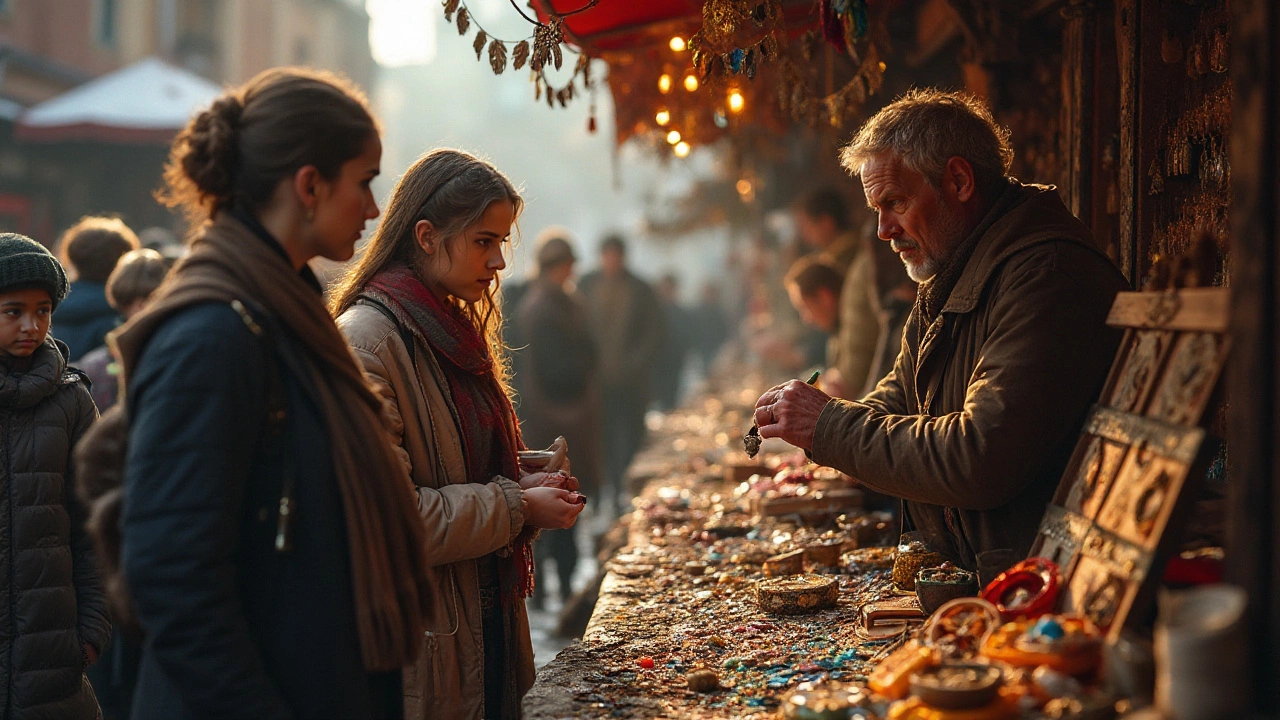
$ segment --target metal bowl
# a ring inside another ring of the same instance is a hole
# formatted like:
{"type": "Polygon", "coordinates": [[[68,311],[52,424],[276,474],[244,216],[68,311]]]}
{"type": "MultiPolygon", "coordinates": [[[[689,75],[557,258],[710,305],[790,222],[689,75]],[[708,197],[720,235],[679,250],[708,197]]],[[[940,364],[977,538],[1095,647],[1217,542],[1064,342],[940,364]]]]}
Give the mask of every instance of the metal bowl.
{"type": "Polygon", "coordinates": [[[995,700],[1003,680],[1002,671],[996,666],[977,663],[943,663],[911,676],[909,683],[911,693],[926,704],[934,708],[946,710],[958,710],[984,707],[995,700]]]}
{"type": "Polygon", "coordinates": [[[952,580],[938,580],[930,579],[928,573],[934,568],[920,570],[915,581],[915,591],[924,612],[931,615],[945,603],[956,598],[977,596],[979,590],[976,574],[962,570],[956,570],[957,578],[952,580]]]}

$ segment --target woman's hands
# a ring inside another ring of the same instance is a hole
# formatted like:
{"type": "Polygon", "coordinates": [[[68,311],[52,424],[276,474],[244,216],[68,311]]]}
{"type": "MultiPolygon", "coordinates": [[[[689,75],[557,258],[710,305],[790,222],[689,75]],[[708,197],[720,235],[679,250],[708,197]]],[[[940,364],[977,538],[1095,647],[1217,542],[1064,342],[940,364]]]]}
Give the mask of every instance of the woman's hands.
{"type": "Polygon", "coordinates": [[[541,486],[525,489],[523,493],[526,502],[525,513],[526,524],[545,529],[566,529],[573,526],[578,515],[585,506],[576,492],[554,487],[541,486]]]}
{"type": "Polygon", "coordinates": [[[556,471],[554,472],[541,472],[525,474],[518,481],[521,488],[526,490],[538,487],[547,487],[558,488],[571,491],[576,491],[580,488],[577,478],[570,476],[566,471],[556,471]]]}

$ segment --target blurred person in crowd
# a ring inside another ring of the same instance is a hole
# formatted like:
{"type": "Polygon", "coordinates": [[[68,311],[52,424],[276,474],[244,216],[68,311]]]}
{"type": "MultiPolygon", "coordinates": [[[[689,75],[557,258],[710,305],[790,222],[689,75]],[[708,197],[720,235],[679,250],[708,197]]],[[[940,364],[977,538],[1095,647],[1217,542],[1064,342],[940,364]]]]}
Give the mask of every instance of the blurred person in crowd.
{"type": "Polygon", "coordinates": [[[920,288],[893,371],[869,394],[856,401],[838,400],[803,382],[791,381],[764,392],[754,411],[762,438],[779,437],[810,452],[814,461],[843,471],[873,489],[903,499],[903,530],[918,530],[931,548],[969,570],[976,569],[980,553],[1002,550],[1020,558],[1028,553],[1046,506],[1057,487],[1089,407],[1100,392],[1121,336],[1105,322],[1116,293],[1128,286],[1122,274],[1095,245],[1089,229],[1069,212],[1053,187],[1022,184],[1007,175],[1013,155],[1007,136],[981,101],[967,94],[916,89],[892,102],[867,121],[842,153],[842,165],[861,178],[868,204],[879,213],[878,236],[890,244],[920,288]]]}
{"type": "Polygon", "coordinates": [[[655,288],[666,331],[663,345],[653,369],[654,403],[659,410],[669,411],[675,408],[678,403],[686,360],[690,352],[694,333],[693,320],[689,311],[679,303],[679,280],[674,274],[668,273],[661,277],[655,288]]]}
{"type": "MultiPolygon", "coordinates": [[[[830,371],[839,355],[840,299],[845,277],[825,256],[812,254],[803,257],[793,263],[783,281],[792,304],[805,324],[823,333],[827,339],[825,361],[825,375],[832,375],[830,371]]],[[[824,387],[833,394],[838,391],[828,385],[828,380],[824,377],[824,387]]]]}
{"type": "Polygon", "coordinates": [[[702,286],[698,303],[690,310],[692,326],[694,330],[690,352],[703,376],[709,374],[714,360],[720,349],[729,338],[729,329],[730,325],[727,311],[722,300],[721,286],[715,282],[707,281],[702,286]]]}
{"type": "MultiPolygon", "coordinates": [[[[379,172],[381,147],[377,125],[360,90],[335,74],[279,67],[227,91],[194,117],[174,141],[165,174],[167,203],[183,208],[197,225],[190,252],[139,315],[114,336],[128,408],[128,431],[119,534],[119,560],[132,608],[145,639],[133,707],[133,720],[208,717],[278,718],[325,717],[393,718],[402,716],[401,669],[414,662],[423,644],[423,618],[432,605],[424,532],[408,479],[386,435],[382,399],[373,393],[327,310],[309,259],[349,260],[366,222],[380,214],[369,185],[379,172]]],[[[82,472],[110,441],[105,432],[121,414],[114,409],[78,450],[82,472]]],[[[98,539],[109,558],[110,526],[98,539]]]]}
{"type": "Polygon", "coordinates": [[[824,254],[827,260],[844,274],[845,281],[842,288],[840,320],[835,347],[837,353],[830,365],[837,371],[824,373],[824,385],[843,397],[856,395],[866,385],[874,360],[880,332],[879,320],[872,301],[873,267],[869,241],[861,237],[854,227],[849,207],[843,195],[832,187],[822,187],[803,195],[794,207],[796,227],[802,242],[824,254]]]}
{"type": "MultiPolygon", "coordinates": [[[[514,383],[519,399],[518,411],[524,440],[533,447],[546,447],[564,435],[573,451],[573,470],[592,495],[598,488],[603,473],[600,425],[600,386],[598,356],[588,323],[586,305],[571,283],[576,259],[569,230],[553,226],[540,233],[535,244],[537,271],[512,319],[511,345],[522,349],[514,357],[514,383]]],[[[574,530],[544,530],[535,545],[535,560],[540,576],[547,557],[555,561],[562,601],[572,595],[571,583],[579,556],[574,530]]],[[[543,583],[536,584],[532,600],[535,607],[541,608],[544,600],[543,583]]]]}
{"type": "Polygon", "coordinates": [[[60,256],[72,275],[71,288],[67,300],[60,305],[54,324],[56,337],[66,343],[73,359],[79,359],[91,350],[105,345],[105,335],[121,323],[121,316],[108,302],[105,290],[106,281],[124,253],[140,248],[138,237],[121,219],[108,217],[87,216],[65,231],[59,242],[60,256]]]}
{"type": "Polygon", "coordinates": [[[649,403],[652,368],[662,349],[665,333],[655,294],[649,285],[631,272],[626,263],[626,242],[620,235],[610,235],[603,240],[600,251],[601,268],[582,277],[579,288],[587,303],[591,327],[601,359],[605,472],[617,512],[626,512],[632,501],[629,489],[625,487],[625,476],[632,459],[643,443],[646,432],[644,417],[649,403]]]}
{"type": "Polygon", "coordinates": [[[509,180],[491,164],[459,150],[437,149],[421,157],[398,181],[384,217],[358,262],[334,289],[330,308],[391,416],[395,452],[417,489],[417,509],[426,526],[427,571],[431,581],[426,627],[431,639],[404,685],[408,720],[435,718],[519,718],[522,698],[534,680],[533,654],[525,603],[534,585],[532,543],[538,528],[570,528],[581,510],[576,479],[563,472],[526,473],[519,465],[518,452],[524,447],[510,398],[509,377],[501,314],[495,295],[511,232],[524,202],[509,180]]]}
{"type": "MultiPolygon", "coordinates": [[[[87,674],[97,695],[105,720],[126,719],[130,717],[141,652],[141,642],[133,628],[113,622],[112,633],[113,639],[98,662],[90,668],[87,674]]],[[[157,251],[145,248],[131,251],[122,257],[106,282],[106,292],[109,303],[126,321],[141,312],[168,272],[171,264],[157,251]]],[[[107,345],[88,352],[76,365],[91,379],[91,394],[100,412],[106,412],[117,400],[119,364],[107,345]]]]}
{"type": "Polygon", "coordinates": [[[156,226],[152,226],[139,231],[138,236],[142,248],[154,250],[161,254],[171,266],[187,253],[187,246],[181,242],[173,232],[167,228],[156,226]]]}
{"type": "Polygon", "coordinates": [[[747,305],[741,332],[746,348],[766,365],[768,373],[801,374],[808,368],[824,366],[827,337],[822,331],[806,326],[790,303],[783,281],[785,269],[803,255],[801,242],[778,244],[770,234],[762,234],[753,240],[746,253],[743,281],[747,289],[747,305]]]}
{"type": "Polygon", "coordinates": [[[4,486],[9,490],[0,495],[0,539],[6,550],[0,557],[0,582],[6,593],[0,610],[0,716],[10,720],[57,718],[92,720],[100,715],[98,702],[83,674],[107,645],[111,632],[105,592],[84,522],[87,512],[72,488],[71,449],[98,416],[82,374],[68,368],[66,347],[49,335],[51,316],[68,292],[68,280],[56,258],[40,244],[22,235],[0,233],[0,411],[4,412],[4,486]]]}
{"type": "MultiPolygon", "coordinates": [[[[124,254],[106,282],[106,294],[109,305],[126,321],[141,312],[146,306],[151,294],[161,285],[171,265],[159,252],[151,249],[140,249],[124,254]]],[[[118,377],[119,367],[108,347],[104,345],[87,353],[76,364],[91,379],[93,400],[101,413],[115,404],[118,391],[118,377]]]]}

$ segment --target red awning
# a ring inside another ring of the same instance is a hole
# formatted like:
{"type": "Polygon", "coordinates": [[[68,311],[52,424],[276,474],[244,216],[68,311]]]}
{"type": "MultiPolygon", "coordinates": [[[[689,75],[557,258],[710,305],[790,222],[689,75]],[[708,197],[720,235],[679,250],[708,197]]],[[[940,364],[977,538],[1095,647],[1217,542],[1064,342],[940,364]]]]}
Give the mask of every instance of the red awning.
{"type": "MultiPolygon", "coordinates": [[[[697,31],[701,24],[702,0],[602,0],[598,5],[582,12],[567,16],[565,20],[566,32],[576,44],[600,51],[627,49],[657,41],[665,42],[670,34],[683,33],[687,36],[697,31]]],[[[587,5],[587,0],[533,0],[540,20],[546,21],[548,8],[559,14],[571,12],[587,5]]]]}

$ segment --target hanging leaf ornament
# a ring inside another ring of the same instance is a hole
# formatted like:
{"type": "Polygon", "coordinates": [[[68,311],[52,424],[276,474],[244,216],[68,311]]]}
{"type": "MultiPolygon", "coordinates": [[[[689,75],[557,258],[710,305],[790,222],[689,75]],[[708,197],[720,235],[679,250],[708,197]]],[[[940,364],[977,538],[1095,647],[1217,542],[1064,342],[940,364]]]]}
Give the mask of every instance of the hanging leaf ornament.
{"type": "MultiPolygon", "coordinates": [[[[545,22],[530,21],[534,26],[532,38],[515,43],[509,57],[507,43],[491,36],[478,24],[474,22],[465,0],[441,0],[446,20],[456,25],[459,34],[465,36],[474,24],[476,31],[472,45],[478,61],[484,59],[487,45],[488,64],[495,74],[501,74],[506,70],[509,58],[513,69],[520,70],[527,64],[532,71],[535,88],[535,101],[545,99],[549,107],[554,108],[558,102],[562,108],[577,95],[576,83],[580,75],[586,90],[594,90],[590,69],[590,57],[585,53],[579,53],[571,76],[566,85],[557,89],[550,84],[543,73],[549,65],[558,70],[563,68],[565,59],[563,18],[553,15],[545,22]]],[[[591,6],[600,0],[590,0],[591,6]]]]}
{"type": "Polygon", "coordinates": [[[507,61],[507,51],[504,43],[498,40],[494,40],[489,44],[488,55],[491,68],[495,74],[501,74],[505,69],[507,61]]]}
{"type": "Polygon", "coordinates": [[[541,72],[545,65],[550,53],[549,47],[546,42],[544,33],[539,30],[535,31],[535,36],[529,62],[531,70],[535,72],[541,72]]]}

